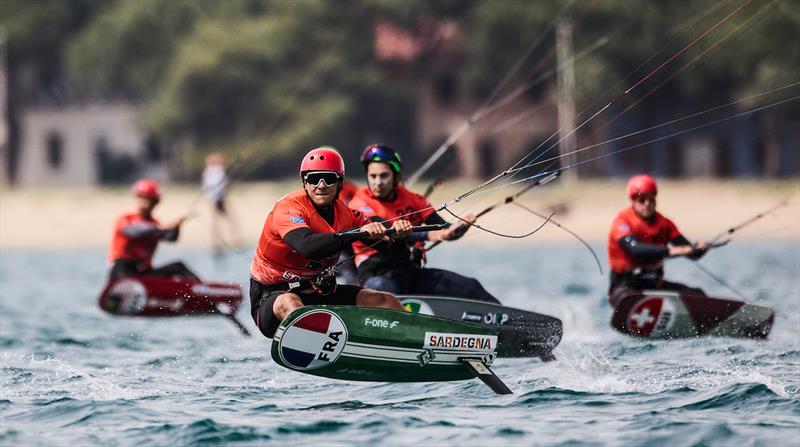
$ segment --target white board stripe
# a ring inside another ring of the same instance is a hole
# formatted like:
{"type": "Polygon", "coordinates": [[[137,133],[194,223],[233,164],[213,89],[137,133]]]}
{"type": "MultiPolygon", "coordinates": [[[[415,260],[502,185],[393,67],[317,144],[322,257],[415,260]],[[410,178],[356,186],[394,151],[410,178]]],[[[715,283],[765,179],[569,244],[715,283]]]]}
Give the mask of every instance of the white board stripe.
{"type": "Polygon", "coordinates": [[[289,348],[298,351],[316,355],[324,343],[329,340],[327,334],[314,331],[310,331],[299,327],[293,326],[291,336],[281,344],[282,347],[289,348]]]}
{"type": "MultiPolygon", "coordinates": [[[[350,357],[379,359],[387,361],[393,361],[418,363],[418,356],[425,351],[421,349],[413,351],[408,350],[404,351],[394,351],[385,349],[385,347],[380,345],[368,345],[352,346],[346,345],[342,354],[350,357]]],[[[453,364],[459,364],[459,357],[472,356],[482,356],[489,353],[486,351],[476,351],[456,352],[449,350],[441,350],[433,349],[434,359],[430,363],[453,364]]]]}
{"type": "MultiPolygon", "coordinates": [[[[369,360],[378,360],[386,362],[401,363],[406,363],[417,364],[419,363],[417,359],[411,360],[394,358],[378,357],[363,355],[354,355],[343,353],[342,356],[346,357],[362,359],[369,360]]],[[[442,366],[453,365],[460,365],[461,363],[459,360],[447,361],[436,359],[429,362],[428,365],[438,365],[442,366]]]]}
{"type": "MultiPolygon", "coordinates": [[[[347,345],[356,347],[378,349],[402,352],[411,352],[416,355],[421,352],[422,348],[408,348],[396,346],[361,343],[348,341],[347,345]]],[[[472,355],[480,354],[482,355],[491,352],[490,350],[466,349],[462,350],[456,349],[442,349],[434,348],[434,352],[447,352],[455,354],[472,355]]]]}

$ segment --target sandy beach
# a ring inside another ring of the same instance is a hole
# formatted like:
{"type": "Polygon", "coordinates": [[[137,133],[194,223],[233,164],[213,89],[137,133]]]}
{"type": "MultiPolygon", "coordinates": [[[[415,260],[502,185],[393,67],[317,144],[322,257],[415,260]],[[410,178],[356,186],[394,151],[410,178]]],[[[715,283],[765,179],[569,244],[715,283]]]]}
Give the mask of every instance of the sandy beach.
{"type": "MultiPolygon", "coordinates": [[[[800,240],[800,180],[779,182],[661,181],[658,210],[674,220],[684,234],[691,239],[707,239],[772,207],[788,196],[789,204],[738,233],[736,237],[742,239],[800,240]]],[[[112,224],[118,214],[135,206],[128,188],[80,189],[5,189],[0,190],[0,248],[106,247],[110,240],[112,224]]],[[[598,244],[605,240],[610,223],[619,210],[628,205],[623,182],[603,181],[579,182],[573,186],[555,185],[532,190],[520,198],[519,203],[547,215],[555,211],[552,219],[575,232],[591,243],[598,244]]],[[[228,204],[240,225],[239,242],[226,233],[222,237],[229,245],[252,246],[256,242],[266,216],[277,199],[299,186],[292,181],[238,184],[230,192],[228,204]]],[[[196,215],[184,225],[179,243],[191,246],[211,246],[211,207],[195,185],[165,185],[162,201],[154,214],[165,224],[191,211],[196,215]]],[[[527,233],[541,224],[543,220],[516,206],[506,204],[480,219],[480,224],[494,231],[515,235],[527,233]]],[[[567,242],[572,236],[552,225],[547,225],[527,239],[505,239],[479,231],[471,231],[459,242],[471,244],[567,242]]],[[[450,207],[456,213],[476,212],[514,192],[513,187],[477,195],[450,207]]],[[[475,184],[466,182],[452,182],[434,192],[430,199],[437,206],[450,200],[475,184]]],[[[454,220],[443,211],[443,217],[454,220]]]]}

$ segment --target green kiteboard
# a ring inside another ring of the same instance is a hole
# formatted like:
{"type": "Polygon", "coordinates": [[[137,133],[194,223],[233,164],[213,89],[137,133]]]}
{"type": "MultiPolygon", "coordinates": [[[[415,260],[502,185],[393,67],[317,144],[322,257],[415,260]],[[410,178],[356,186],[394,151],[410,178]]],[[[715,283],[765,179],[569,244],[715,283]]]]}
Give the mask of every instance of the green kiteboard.
{"type": "Polygon", "coordinates": [[[335,379],[359,381],[417,382],[462,380],[478,377],[499,394],[511,392],[489,368],[496,355],[497,343],[497,331],[491,328],[430,316],[386,309],[349,306],[307,306],[295,310],[286,317],[277,330],[272,342],[272,359],[280,365],[299,372],[335,379]]]}

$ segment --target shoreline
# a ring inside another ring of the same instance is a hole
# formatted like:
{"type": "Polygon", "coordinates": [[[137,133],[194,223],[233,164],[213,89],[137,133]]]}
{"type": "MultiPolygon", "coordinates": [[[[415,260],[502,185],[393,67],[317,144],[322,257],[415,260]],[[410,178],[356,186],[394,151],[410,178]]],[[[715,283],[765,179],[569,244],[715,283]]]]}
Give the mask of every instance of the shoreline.
{"type": "MultiPolygon", "coordinates": [[[[690,240],[708,239],[769,209],[788,197],[789,204],[736,233],[736,239],[757,240],[800,240],[800,180],[792,179],[774,182],[693,180],[687,181],[660,181],[658,210],[671,219],[690,240]]],[[[127,187],[112,188],[62,188],[0,189],[0,248],[106,248],[110,242],[113,222],[120,213],[133,209],[135,203],[127,187]]],[[[570,185],[551,185],[532,190],[519,198],[518,202],[536,211],[548,215],[555,210],[552,220],[570,229],[591,244],[602,244],[616,212],[629,205],[624,193],[625,181],[585,181],[570,185]]],[[[225,203],[239,222],[241,246],[251,246],[256,243],[265,218],[277,199],[298,187],[296,181],[284,181],[235,184],[225,203]]],[[[211,206],[201,195],[198,185],[165,185],[162,201],[155,211],[156,218],[166,224],[192,209],[197,215],[184,224],[178,244],[195,247],[211,247],[211,206]]],[[[481,218],[479,224],[493,231],[516,235],[527,233],[542,224],[543,220],[516,206],[505,205],[481,218]]],[[[523,239],[500,238],[473,228],[459,243],[479,245],[492,244],[531,244],[572,240],[573,236],[553,225],[547,225],[533,236],[523,239]]],[[[449,208],[456,214],[475,213],[513,193],[515,188],[506,188],[485,194],[477,194],[449,208]]],[[[436,190],[429,199],[436,206],[456,196],[475,184],[462,181],[453,181],[436,190]]],[[[445,212],[441,213],[446,220],[455,220],[445,212]]],[[[424,189],[424,183],[420,183],[415,190],[424,189]]]]}

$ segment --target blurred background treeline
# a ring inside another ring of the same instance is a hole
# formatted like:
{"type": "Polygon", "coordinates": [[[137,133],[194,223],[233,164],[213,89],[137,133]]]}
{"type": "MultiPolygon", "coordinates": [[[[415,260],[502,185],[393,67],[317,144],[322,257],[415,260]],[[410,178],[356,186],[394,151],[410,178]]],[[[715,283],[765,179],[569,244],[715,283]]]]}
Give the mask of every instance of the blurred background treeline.
{"type": "Polygon", "coordinates": [[[655,142],[647,142],[799,94],[797,85],[744,101],[740,100],[800,81],[800,2],[793,0],[664,1],[628,0],[531,1],[267,0],[0,0],[0,98],[4,101],[0,133],[2,182],[18,185],[87,185],[124,183],[142,175],[181,182],[197,179],[207,152],[226,153],[234,177],[255,180],[294,175],[300,152],[323,144],[339,147],[353,168],[362,147],[380,141],[400,149],[411,172],[489,99],[503,102],[469,129],[429,174],[479,178],[491,176],[543,142],[556,131],[574,127],[706,32],[704,37],[560,145],[564,153],[735,101],[734,105],[581,152],[578,161],[642,143],[642,148],[580,166],[574,173],[582,177],[611,177],[642,171],[673,177],[787,177],[800,173],[798,103],[794,101],[655,142]]]}

